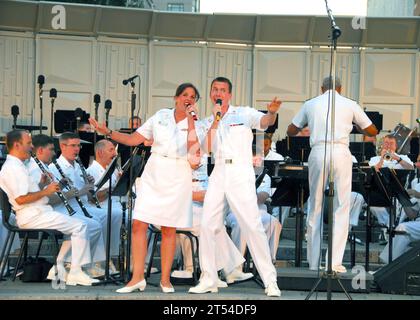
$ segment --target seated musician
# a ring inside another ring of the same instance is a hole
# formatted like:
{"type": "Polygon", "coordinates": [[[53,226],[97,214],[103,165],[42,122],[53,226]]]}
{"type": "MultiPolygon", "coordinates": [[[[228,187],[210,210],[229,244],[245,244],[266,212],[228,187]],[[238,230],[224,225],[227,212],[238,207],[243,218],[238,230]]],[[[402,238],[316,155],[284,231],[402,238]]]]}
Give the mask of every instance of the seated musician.
{"type": "Polygon", "coordinates": [[[57,182],[47,183],[47,176],[43,176],[43,182],[47,185],[41,189],[38,184],[33,180],[25,163],[30,158],[32,150],[32,139],[30,133],[24,130],[14,130],[7,133],[7,147],[9,152],[7,159],[0,172],[0,186],[7,195],[10,203],[16,214],[16,221],[19,228],[26,229],[55,229],[63,233],[65,236],[63,244],[57,257],[57,270],[59,278],[66,281],[66,285],[80,285],[89,286],[98,281],[91,278],[82,270],[82,266],[89,264],[91,261],[91,257],[87,224],[83,221],[77,218],[54,211],[52,207],[48,205],[48,196],[61,190],[57,182]],[[67,253],[69,246],[72,251],[71,268],[67,276],[64,266],[64,257],[67,253]]]}
{"type": "MultiPolygon", "coordinates": [[[[376,170],[378,170],[385,167],[393,169],[414,169],[413,164],[409,157],[405,155],[401,155],[396,153],[397,147],[397,141],[395,137],[391,135],[384,136],[383,142],[379,156],[372,157],[369,162],[369,166],[374,166],[376,170]]],[[[380,226],[388,226],[389,222],[389,218],[388,209],[383,207],[371,207],[371,211],[376,217],[380,226]]],[[[387,239],[386,228],[383,228],[384,238],[387,239]]]]}
{"type": "MultiPolygon", "coordinates": [[[[34,157],[31,157],[28,167],[29,173],[34,181],[41,181],[42,174],[44,173],[48,174],[55,181],[59,181],[59,178],[53,176],[48,167],[55,155],[54,142],[52,138],[44,134],[34,135],[32,141],[34,148],[34,157]],[[39,161],[38,165],[34,159],[35,156],[39,161]],[[41,170],[40,165],[43,169],[41,170]]],[[[92,255],[92,263],[97,263],[105,260],[105,249],[101,223],[85,216],[79,206],[73,206],[74,213],[73,216],[85,222],[87,226],[90,245],[90,251],[92,255]]],[[[64,215],[68,215],[69,213],[67,209],[63,204],[62,200],[55,194],[48,196],[48,204],[52,206],[54,210],[64,215]]],[[[67,201],[75,197],[77,191],[73,190],[66,191],[62,190],[63,195],[67,201]]],[[[95,265],[91,265],[87,270],[88,274],[94,275],[96,271],[95,265]]],[[[68,253],[64,258],[65,262],[71,262],[71,253],[70,249],[68,253]]],[[[53,269],[51,269],[47,278],[52,280],[54,276],[53,269]]]]}
{"type": "MultiPolygon", "coordinates": [[[[104,139],[97,142],[95,146],[95,159],[87,170],[87,173],[94,178],[96,184],[100,181],[106,170],[112,161],[117,155],[116,149],[113,143],[104,139]]],[[[119,255],[120,232],[122,219],[122,207],[119,197],[113,196],[111,197],[112,203],[112,221],[110,241],[110,256],[115,257],[119,255]]],[[[108,180],[97,193],[97,196],[101,207],[106,213],[108,212],[109,182],[108,180]]],[[[120,176],[120,174],[116,168],[112,175],[111,188],[115,187],[120,176]]],[[[110,270],[115,273],[116,270],[111,259],[110,264],[110,270]]]]}

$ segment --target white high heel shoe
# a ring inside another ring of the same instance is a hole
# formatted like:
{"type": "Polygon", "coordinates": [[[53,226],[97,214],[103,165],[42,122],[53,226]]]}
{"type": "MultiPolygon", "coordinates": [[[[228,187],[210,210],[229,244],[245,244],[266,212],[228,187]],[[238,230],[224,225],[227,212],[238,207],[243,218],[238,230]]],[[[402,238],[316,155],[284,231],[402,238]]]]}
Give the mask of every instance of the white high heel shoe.
{"type": "Polygon", "coordinates": [[[160,281],[160,286],[163,293],[174,293],[175,291],[174,287],[170,286],[172,287],[164,287],[160,281]]]}
{"type": "Polygon", "coordinates": [[[130,293],[137,290],[142,291],[144,291],[146,287],[146,281],[144,278],[143,280],[137,283],[132,286],[127,286],[116,290],[117,293],[130,293]]]}

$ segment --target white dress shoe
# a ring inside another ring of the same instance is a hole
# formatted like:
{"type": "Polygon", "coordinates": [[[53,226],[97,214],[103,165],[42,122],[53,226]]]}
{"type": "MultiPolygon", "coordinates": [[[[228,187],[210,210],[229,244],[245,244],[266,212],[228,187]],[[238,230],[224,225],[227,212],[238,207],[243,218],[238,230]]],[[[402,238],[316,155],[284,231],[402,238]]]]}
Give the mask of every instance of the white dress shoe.
{"type": "Polygon", "coordinates": [[[169,287],[164,287],[160,281],[160,287],[163,293],[174,293],[175,291],[174,287],[173,286],[169,287]]]}
{"type": "Polygon", "coordinates": [[[171,273],[171,277],[185,279],[189,279],[193,278],[193,273],[191,271],[183,270],[175,270],[171,273]]]}
{"type": "Polygon", "coordinates": [[[117,293],[130,293],[137,290],[142,291],[144,291],[146,287],[146,281],[144,278],[143,280],[137,283],[132,286],[127,286],[116,290],[117,293]]]}
{"type": "Polygon", "coordinates": [[[218,292],[218,288],[216,284],[216,286],[209,285],[209,283],[208,282],[204,280],[200,280],[199,284],[194,287],[191,287],[188,292],[190,293],[194,293],[199,294],[211,292],[209,293],[216,293],[218,292]]]}
{"type": "Polygon", "coordinates": [[[279,288],[278,287],[276,282],[273,282],[269,284],[265,290],[265,293],[270,297],[279,297],[281,296],[281,292],[279,288]]]}
{"type": "Polygon", "coordinates": [[[235,269],[230,273],[225,276],[225,277],[227,284],[231,284],[235,282],[238,282],[247,280],[252,278],[254,274],[250,273],[245,273],[237,269],[235,269]]]}
{"type": "Polygon", "coordinates": [[[66,282],[66,285],[77,286],[75,285],[91,286],[93,282],[94,283],[98,282],[97,280],[90,277],[80,269],[78,270],[71,270],[68,274],[66,282]]]}
{"type": "Polygon", "coordinates": [[[217,286],[219,288],[227,288],[228,286],[228,284],[224,281],[223,281],[220,279],[218,279],[217,286]]]}

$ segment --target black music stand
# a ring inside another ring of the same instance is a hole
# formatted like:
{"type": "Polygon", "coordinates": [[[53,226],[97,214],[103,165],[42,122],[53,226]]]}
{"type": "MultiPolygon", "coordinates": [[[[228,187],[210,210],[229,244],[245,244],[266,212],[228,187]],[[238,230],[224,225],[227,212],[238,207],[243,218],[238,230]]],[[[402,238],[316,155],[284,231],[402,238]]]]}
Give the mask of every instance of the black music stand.
{"type": "Polygon", "coordinates": [[[131,242],[131,233],[132,211],[133,207],[131,197],[135,197],[132,192],[132,188],[134,184],[136,179],[133,177],[138,177],[140,173],[143,169],[145,164],[145,151],[143,151],[140,156],[136,154],[132,154],[132,162],[129,162],[124,165],[124,170],[112,193],[112,196],[125,196],[129,193],[129,201],[127,225],[128,228],[127,233],[127,244],[126,257],[124,257],[124,266],[121,266],[120,269],[121,278],[126,278],[126,281],[130,272],[130,264],[131,242]]]}
{"type": "Polygon", "coordinates": [[[309,196],[308,173],[307,167],[278,163],[274,170],[274,174],[272,177],[272,186],[277,188],[272,197],[271,206],[283,206],[296,207],[295,253],[295,267],[300,267],[301,265],[302,258],[303,236],[304,204],[307,200],[309,196]]]}
{"type": "Polygon", "coordinates": [[[117,283],[121,283],[109,275],[110,250],[111,227],[112,205],[112,196],[111,198],[112,190],[112,176],[116,168],[116,166],[119,156],[116,156],[112,161],[103,175],[97,184],[94,184],[97,188],[94,194],[96,194],[107,181],[109,181],[108,192],[108,199],[107,222],[107,226],[106,249],[105,272],[104,279],[98,284],[117,283]]]}
{"type": "Polygon", "coordinates": [[[16,124],[15,129],[21,129],[26,130],[30,132],[38,130],[46,130],[49,128],[45,126],[39,127],[41,126],[24,125],[17,125],[16,124]]]}

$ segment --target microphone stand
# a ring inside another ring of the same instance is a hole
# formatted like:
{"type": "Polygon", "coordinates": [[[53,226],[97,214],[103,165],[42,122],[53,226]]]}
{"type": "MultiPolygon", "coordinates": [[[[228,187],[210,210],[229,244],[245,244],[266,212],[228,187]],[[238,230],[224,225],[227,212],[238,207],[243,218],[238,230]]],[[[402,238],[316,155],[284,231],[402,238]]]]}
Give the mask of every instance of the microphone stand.
{"type": "Polygon", "coordinates": [[[43,93],[42,84],[40,84],[39,87],[39,92],[40,108],[40,129],[39,133],[42,134],[42,130],[43,114],[43,93]]]}
{"type": "MultiPolygon", "coordinates": [[[[329,189],[327,194],[328,214],[328,246],[327,271],[322,274],[308,295],[305,300],[308,300],[316,289],[323,279],[327,279],[327,300],[332,300],[332,279],[336,280],[349,300],[352,300],[351,296],[349,295],[338,277],[336,272],[332,270],[333,231],[334,223],[333,205],[334,195],[334,162],[333,153],[335,129],[335,108],[336,86],[336,69],[337,43],[338,39],[341,35],[341,30],[336,24],[327,0],[325,0],[327,13],[331,22],[331,61],[330,78],[332,81],[332,87],[330,91],[330,95],[328,100],[331,108],[330,135],[330,158],[328,180],[328,187],[329,189]]],[[[321,250],[319,254],[323,254],[321,250]]]]}
{"type": "Polygon", "coordinates": [[[50,135],[52,138],[53,134],[53,125],[54,121],[53,117],[54,113],[54,103],[57,96],[56,94],[56,90],[54,88],[55,92],[54,92],[52,88],[50,92],[51,102],[51,110],[50,127],[50,135]]]}
{"type": "MultiPolygon", "coordinates": [[[[134,178],[133,175],[133,165],[130,165],[130,188],[128,194],[128,201],[127,206],[128,204],[127,227],[127,238],[126,261],[126,267],[127,269],[125,273],[125,277],[126,277],[125,281],[128,282],[131,277],[130,267],[131,259],[130,257],[131,255],[132,219],[133,203],[133,196],[132,187],[134,178]]],[[[136,99],[135,86],[134,79],[130,80],[131,92],[131,113],[130,118],[133,119],[134,115],[134,111],[136,106],[136,99]]],[[[134,159],[133,148],[131,145],[130,150],[130,163],[133,164],[133,157],[134,159]]],[[[130,129],[132,134],[133,130],[133,121],[131,121],[130,129]]]]}
{"type": "MultiPolygon", "coordinates": [[[[95,120],[98,121],[98,114],[99,102],[95,102],[94,105],[95,103],[95,120]]],[[[97,139],[97,133],[95,129],[94,131],[94,146],[96,145],[97,139]]]]}

